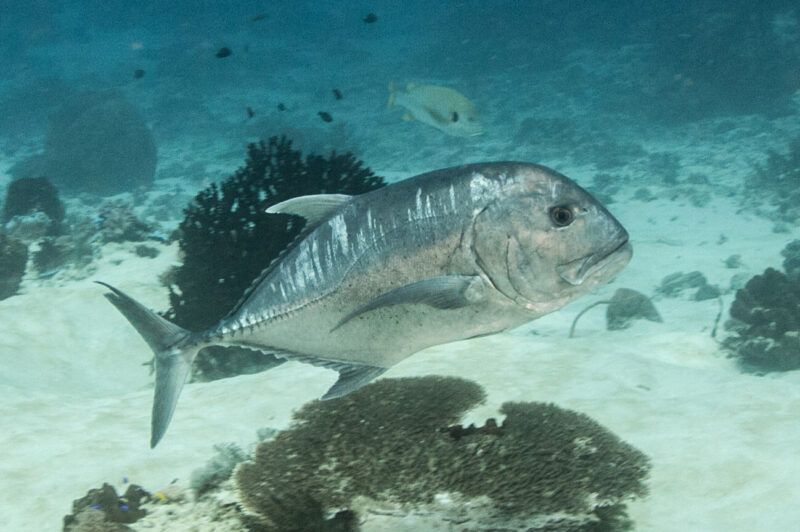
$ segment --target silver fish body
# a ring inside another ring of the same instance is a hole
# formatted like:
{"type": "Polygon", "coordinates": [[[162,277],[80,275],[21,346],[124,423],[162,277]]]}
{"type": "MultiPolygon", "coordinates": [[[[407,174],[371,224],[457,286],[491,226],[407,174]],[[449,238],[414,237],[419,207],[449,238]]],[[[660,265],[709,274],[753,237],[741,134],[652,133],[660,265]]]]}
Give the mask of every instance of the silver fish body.
{"type": "Polygon", "coordinates": [[[627,232],[601,204],[568,178],[542,166],[527,163],[505,162],[467,165],[431,172],[359,196],[325,195],[296,198],[272,207],[269,212],[298,214],[307,217],[307,233],[264,272],[233,311],[214,328],[192,334],[155,315],[115,288],[107,297],[127,317],[156,352],[156,394],[153,412],[153,447],[165,432],[193,358],[200,349],[212,345],[244,346],[335,369],[341,376],[324,398],[338,397],[358,388],[399,361],[426,347],[498,332],[518,326],[557,309],[616,275],[632,257],[627,232]]]}

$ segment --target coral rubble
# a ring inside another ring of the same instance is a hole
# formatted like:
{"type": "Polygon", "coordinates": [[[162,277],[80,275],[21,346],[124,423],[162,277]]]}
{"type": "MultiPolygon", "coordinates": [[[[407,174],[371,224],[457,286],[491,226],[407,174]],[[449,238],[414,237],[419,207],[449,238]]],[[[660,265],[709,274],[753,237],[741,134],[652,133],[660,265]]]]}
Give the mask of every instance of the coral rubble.
{"type": "Polygon", "coordinates": [[[139,242],[147,240],[154,227],[140,220],[134,213],[131,203],[121,200],[107,200],[100,207],[98,221],[100,236],[103,242],[139,242]]]}

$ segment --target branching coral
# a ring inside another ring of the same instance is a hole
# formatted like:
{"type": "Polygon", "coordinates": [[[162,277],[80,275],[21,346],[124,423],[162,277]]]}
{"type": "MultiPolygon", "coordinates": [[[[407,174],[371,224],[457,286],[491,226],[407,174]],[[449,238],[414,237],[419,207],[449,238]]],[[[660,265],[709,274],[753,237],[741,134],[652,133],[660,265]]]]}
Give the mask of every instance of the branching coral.
{"type": "Polygon", "coordinates": [[[247,163],[219,185],[214,184],[199,193],[186,210],[186,216],[180,226],[180,246],[184,262],[174,273],[170,296],[171,307],[168,316],[179,325],[194,329],[202,329],[213,325],[232,308],[255,278],[300,233],[303,223],[301,218],[266,214],[266,208],[281,201],[301,195],[326,193],[359,194],[383,186],[383,181],[350,154],[332,154],[327,158],[316,155],[303,156],[291,147],[291,141],[285,138],[271,137],[268,142],[249,145],[247,163]]]}
{"type": "Polygon", "coordinates": [[[222,443],[214,445],[215,455],[207,462],[205,466],[194,470],[191,475],[190,485],[198,497],[202,496],[206,492],[216,487],[222,482],[230,478],[236,465],[241,462],[248,459],[248,455],[237,445],[233,443],[222,443]]]}
{"type": "MultiPolygon", "coordinates": [[[[264,212],[271,205],[296,196],[322,193],[359,194],[381,187],[384,183],[350,153],[342,154],[331,153],[328,158],[317,155],[302,156],[285,137],[271,137],[268,142],[249,145],[247,163],[219,185],[214,184],[199,193],[186,210],[186,216],[179,229],[183,264],[170,274],[170,309],[166,315],[180,325],[190,329],[201,330],[214,324],[235,306],[254,279],[299,235],[304,223],[301,218],[285,215],[271,215],[264,212]]],[[[216,348],[205,349],[196,359],[192,376],[197,380],[210,380],[242,373],[250,373],[273,367],[279,361],[254,350],[216,348]]]]}

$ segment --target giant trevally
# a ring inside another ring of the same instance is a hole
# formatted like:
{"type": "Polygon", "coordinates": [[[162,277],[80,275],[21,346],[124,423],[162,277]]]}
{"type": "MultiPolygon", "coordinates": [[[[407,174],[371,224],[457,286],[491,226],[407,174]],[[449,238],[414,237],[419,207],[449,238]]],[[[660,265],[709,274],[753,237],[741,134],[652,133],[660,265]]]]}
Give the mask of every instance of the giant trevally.
{"type": "Polygon", "coordinates": [[[323,398],[336,398],[359,388],[401,360],[426,347],[504,331],[554,311],[617,275],[629,261],[632,253],[626,230],[599,202],[570,179],[550,169],[530,163],[496,162],[466,165],[430,172],[357,196],[332,194],[297,197],[272,206],[267,212],[296,214],[308,220],[303,235],[263,272],[231,312],[215,326],[200,332],[190,332],[168,321],[111,286],[107,298],[120,310],[155,352],[156,383],[152,419],[151,448],[163,437],[196,354],[210,345],[243,346],[339,371],[339,378],[323,398]]]}

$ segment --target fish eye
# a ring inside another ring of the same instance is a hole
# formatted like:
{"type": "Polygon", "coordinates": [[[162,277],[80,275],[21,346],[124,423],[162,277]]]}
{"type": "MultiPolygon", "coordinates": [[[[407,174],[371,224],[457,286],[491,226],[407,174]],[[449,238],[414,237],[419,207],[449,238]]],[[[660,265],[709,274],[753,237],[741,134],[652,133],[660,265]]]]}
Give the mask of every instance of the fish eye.
{"type": "Polygon", "coordinates": [[[556,206],[551,208],[549,214],[552,221],[557,227],[565,227],[571,224],[574,220],[574,211],[568,206],[560,205],[562,206],[556,206]]]}
{"type": "Polygon", "coordinates": [[[457,112],[454,111],[451,116],[452,122],[456,122],[459,120],[459,116],[457,112]]]}

